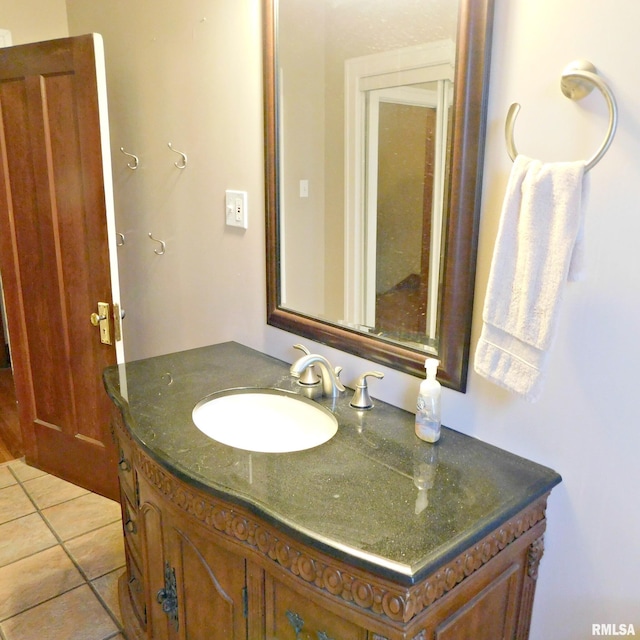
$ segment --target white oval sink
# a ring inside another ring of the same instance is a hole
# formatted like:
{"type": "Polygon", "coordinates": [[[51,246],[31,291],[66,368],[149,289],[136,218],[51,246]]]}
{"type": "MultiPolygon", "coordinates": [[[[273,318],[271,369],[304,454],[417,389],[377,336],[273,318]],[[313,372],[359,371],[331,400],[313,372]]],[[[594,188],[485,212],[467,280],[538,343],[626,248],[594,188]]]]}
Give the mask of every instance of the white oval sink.
{"type": "Polygon", "coordinates": [[[306,398],[289,392],[273,389],[243,388],[223,391],[204,398],[193,409],[192,415],[195,425],[207,436],[223,444],[250,451],[275,453],[305,450],[322,444],[331,439],[337,431],[338,423],[334,415],[325,408],[306,398]]]}

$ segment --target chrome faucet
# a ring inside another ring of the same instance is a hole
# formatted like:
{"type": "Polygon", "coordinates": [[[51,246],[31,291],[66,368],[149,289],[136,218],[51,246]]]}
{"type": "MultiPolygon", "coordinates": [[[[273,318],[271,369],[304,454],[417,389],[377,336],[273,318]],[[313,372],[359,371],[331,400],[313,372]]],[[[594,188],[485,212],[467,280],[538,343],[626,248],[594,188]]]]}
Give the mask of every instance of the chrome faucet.
{"type": "Polygon", "coordinates": [[[320,370],[323,392],[324,396],[333,398],[339,396],[345,389],[338,376],[339,370],[336,371],[325,357],[318,354],[308,354],[303,356],[293,363],[290,368],[290,373],[295,377],[299,378],[309,366],[316,364],[320,370]]]}

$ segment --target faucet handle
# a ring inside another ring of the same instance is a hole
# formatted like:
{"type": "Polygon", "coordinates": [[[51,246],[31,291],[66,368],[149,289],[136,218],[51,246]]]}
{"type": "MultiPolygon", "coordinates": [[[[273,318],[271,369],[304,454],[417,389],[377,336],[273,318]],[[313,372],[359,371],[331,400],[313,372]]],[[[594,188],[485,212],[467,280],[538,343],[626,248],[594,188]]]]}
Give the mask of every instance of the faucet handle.
{"type": "MultiPolygon", "coordinates": [[[[319,384],[321,378],[317,375],[313,364],[306,368],[298,380],[298,384],[305,386],[311,386],[319,384]]],[[[301,351],[306,355],[310,355],[310,352],[308,348],[302,344],[296,344],[292,347],[301,351]]]]}
{"type": "Polygon", "coordinates": [[[310,350],[304,345],[300,343],[292,345],[294,346],[292,347],[301,351],[306,355],[310,355],[310,350]]]}
{"type": "Polygon", "coordinates": [[[373,407],[373,403],[370,397],[366,378],[372,376],[381,379],[384,377],[384,373],[377,371],[371,371],[362,374],[358,379],[353,397],[350,403],[350,406],[357,409],[370,409],[373,407]]]}

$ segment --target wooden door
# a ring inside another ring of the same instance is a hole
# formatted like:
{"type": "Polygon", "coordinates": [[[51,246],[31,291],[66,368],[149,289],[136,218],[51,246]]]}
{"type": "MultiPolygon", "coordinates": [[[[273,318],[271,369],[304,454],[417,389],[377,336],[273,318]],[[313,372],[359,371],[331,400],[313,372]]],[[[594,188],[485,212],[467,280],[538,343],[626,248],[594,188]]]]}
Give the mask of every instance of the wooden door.
{"type": "MultiPolygon", "coordinates": [[[[109,248],[114,242],[107,230],[107,198],[105,191],[108,151],[100,125],[106,114],[99,103],[96,58],[102,62],[100,37],[90,35],[0,49],[0,269],[3,281],[19,414],[27,463],[112,498],[118,497],[115,448],[109,429],[110,402],[102,386],[101,371],[116,360],[115,346],[101,343],[99,329],[91,325],[90,317],[101,301],[114,308],[109,248]]],[[[109,318],[112,337],[115,323],[109,318]]]]}

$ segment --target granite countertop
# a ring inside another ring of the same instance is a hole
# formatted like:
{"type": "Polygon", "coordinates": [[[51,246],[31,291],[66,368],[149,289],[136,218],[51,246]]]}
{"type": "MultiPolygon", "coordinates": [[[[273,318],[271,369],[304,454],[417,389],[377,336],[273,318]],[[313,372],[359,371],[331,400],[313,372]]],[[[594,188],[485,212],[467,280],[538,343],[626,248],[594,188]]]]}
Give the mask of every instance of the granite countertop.
{"type": "Polygon", "coordinates": [[[351,390],[336,400],[322,398],[318,402],[333,411],[339,422],[339,431],[329,442],[309,450],[290,453],[254,453],[219,444],[201,433],[192,421],[192,408],[205,396],[224,389],[239,387],[275,387],[295,392],[298,387],[289,373],[289,364],[233,342],[215,345],[110,367],[103,374],[108,395],[121,410],[133,437],[151,457],[179,478],[203,490],[241,504],[306,543],[376,574],[412,585],[467,548],[562,481],[559,475],[550,469],[443,426],[441,440],[434,445],[423,442],[414,435],[414,415],[374,399],[375,407],[367,412],[350,408],[351,390]]]}

